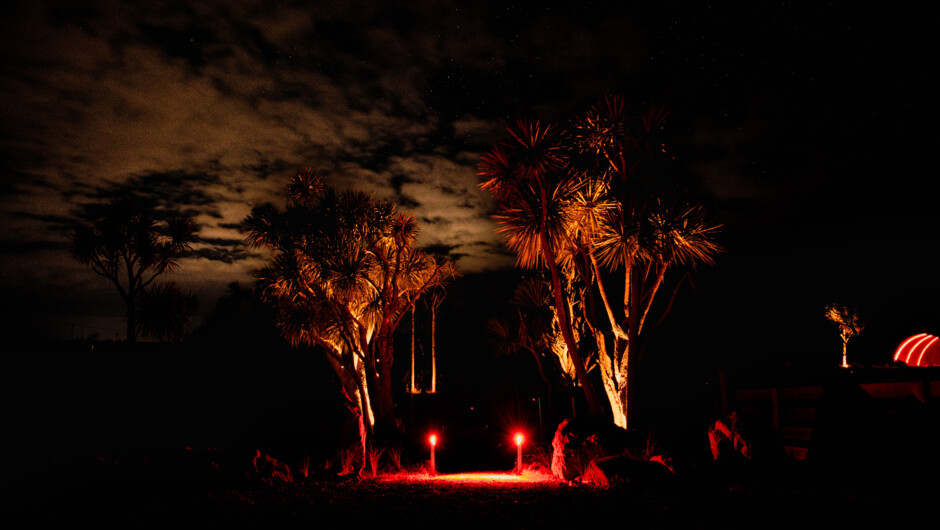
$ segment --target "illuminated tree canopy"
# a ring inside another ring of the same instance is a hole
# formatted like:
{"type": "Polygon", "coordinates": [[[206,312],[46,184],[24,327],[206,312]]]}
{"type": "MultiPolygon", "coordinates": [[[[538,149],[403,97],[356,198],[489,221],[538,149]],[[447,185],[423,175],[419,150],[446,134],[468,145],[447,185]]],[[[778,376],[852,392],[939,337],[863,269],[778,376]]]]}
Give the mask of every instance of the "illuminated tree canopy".
{"type": "Polygon", "coordinates": [[[660,106],[633,108],[620,96],[610,94],[594,107],[565,125],[547,124],[533,120],[521,120],[509,130],[511,140],[495,145],[480,161],[481,188],[491,193],[500,207],[496,217],[508,247],[516,253],[518,266],[525,268],[548,268],[552,305],[563,342],[593,414],[603,413],[593,379],[588,377],[587,368],[594,361],[600,369],[601,383],[615,424],[627,428],[633,405],[635,370],[652,315],[660,319],[668,313],[680,282],[673,283],[672,296],[662,296],[668,271],[689,271],[701,264],[711,264],[721,249],[713,239],[719,226],[711,221],[701,203],[670,177],[672,158],[660,137],[668,113],[660,106]]]}
{"type": "Polygon", "coordinates": [[[836,304],[829,304],[825,310],[825,317],[838,327],[842,344],[842,362],[841,366],[845,368],[849,367],[847,360],[847,345],[850,339],[861,333],[864,329],[864,325],[859,316],[857,311],[848,307],[836,304]]]}
{"type": "Polygon", "coordinates": [[[400,213],[393,203],[374,200],[362,192],[336,190],[326,186],[322,178],[310,169],[300,170],[288,183],[286,208],[281,210],[270,204],[255,207],[245,221],[249,245],[270,249],[273,254],[269,264],[257,273],[263,297],[277,307],[277,325],[284,337],[294,345],[303,344],[322,347],[361,417],[365,447],[370,443],[375,423],[395,424],[392,383],[393,335],[402,318],[422,296],[446,283],[457,272],[451,260],[427,253],[416,247],[418,226],[413,216],[400,213]]]}

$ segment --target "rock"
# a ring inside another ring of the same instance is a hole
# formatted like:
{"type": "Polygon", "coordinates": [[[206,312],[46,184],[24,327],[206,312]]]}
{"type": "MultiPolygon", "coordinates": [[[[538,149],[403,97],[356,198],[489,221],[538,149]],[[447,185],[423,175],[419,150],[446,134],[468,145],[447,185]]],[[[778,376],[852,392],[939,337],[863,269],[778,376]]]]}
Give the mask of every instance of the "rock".
{"type": "Polygon", "coordinates": [[[568,437],[565,433],[565,429],[570,419],[566,419],[560,423],[553,438],[552,445],[553,449],[551,466],[553,475],[562,480],[573,480],[576,476],[573,471],[572,464],[567,463],[567,458],[565,452],[565,448],[568,442],[568,437]]]}
{"type": "Polygon", "coordinates": [[[739,430],[737,412],[731,412],[727,417],[716,421],[709,427],[708,436],[713,460],[717,461],[721,458],[727,459],[730,458],[742,457],[746,460],[750,459],[750,449],[749,445],[739,430]]]}
{"type": "Polygon", "coordinates": [[[780,434],[769,421],[749,417],[744,419],[733,412],[726,417],[715,421],[708,430],[708,436],[713,462],[712,470],[714,479],[731,488],[748,487],[775,481],[781,479],[789,468],[789,464],[780,434]]]}
{"type": "Polygon", "coordinates": [[[272,457],[257,450],[252,462],[255,472],[264,478],[273,479],[277,479],[289,483],[293,483],[293,477],[289,466],[280,462],[272,457]]]}
{"type": "Polygon", "coordinates": [[[583,475],[589,463],[595,459],[606,455],[599,443],[597,435],[589,430],[581,429],[580,425],[570,419],[566,419],[559,424],[552,442],[553,449],[552,464],[553,475],[560,479],[567,481],[575,480],[583,475]]]}
{"type": "Polygon", "coordinates": [[[641,460],[628,456],[612,456],[600,458],[591,462],[582,480],[595,485],[605,487],[618,484],[629,484],[646,490],[665,486],[673,482],[675,478],[675,472],[666,463],[661,454],[648,460],[641,460]]]}
{"type": "Polygon", "coordinates": [[[635,450],[639,447],[645,447],[645,440],[637,440],[635,435],[606,422],[588,421],[578,421],[566,419],[558,426],[553,441],[552,472],[557,478],[567,481],[577,480],[607,487],[612,481],[631,481],[630,475],[637,476],[643,472],[638,468],[651,465],[671,473],[669,466],[664,465],[666,459],[660,455],[660,461],[652,463],[644,451],[635,450]]]}

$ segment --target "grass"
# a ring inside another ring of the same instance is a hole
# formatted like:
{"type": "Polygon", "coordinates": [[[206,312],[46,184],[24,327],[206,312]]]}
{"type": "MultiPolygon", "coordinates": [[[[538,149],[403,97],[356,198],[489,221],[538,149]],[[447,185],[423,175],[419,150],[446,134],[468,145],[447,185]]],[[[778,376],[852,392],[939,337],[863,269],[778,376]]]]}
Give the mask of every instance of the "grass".
{"type": "Polygon", "coordinates": [[[858,521],[868,527],[878,518],[896,514],[899,520],[915,520],[911,510],[933,504],[909,498],[910,488],[867,491],[848,481],[835,486],[812,475],[796,474],[786,480],[771,476],[730,484],[708,469],[680,475],[665,487],[651,488],[627,482],[604,487],[555,480],[534,453],[521,476],[492,474],[430,475],[420,467],[404,465],[401,471],[381,467],[376,477],[360,478],[356,473],[338,474],[334,471],[353,462],[346,453],[339,454],[329,472],[310,470],[306,480],[297,472],[293,484],[239,471],[227,471],[225,465],[212,466],[207,454],[187,451],[161,455],[144,455],[135,462],[92,459],[58,463],[37,477],[3,475],[5,489],[22,494],[17,500],[8,494],[0,511],[12,519],[27,516],[31,522],[73,523],[85,521],[103,525],[140,526],[140,522],[166,522],[177,526],[183,521],[211,528],[253,526],[322,525],[336,520],[355,526],[386,525],[398,519],[412,525],[456,525],[462,527],[481,524],[498,527],[526,528],[598,525],[608,520],[628,521],[631,528],[699,526],[712,518],[772,526],[838,519],[844,526],[858,521]]]}

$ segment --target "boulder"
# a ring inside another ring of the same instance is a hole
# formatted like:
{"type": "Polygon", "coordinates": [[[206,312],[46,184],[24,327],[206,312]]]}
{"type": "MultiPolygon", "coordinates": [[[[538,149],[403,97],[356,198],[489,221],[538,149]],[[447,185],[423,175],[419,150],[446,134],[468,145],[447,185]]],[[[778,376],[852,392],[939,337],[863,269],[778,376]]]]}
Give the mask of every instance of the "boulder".
{"type": "Polygon", "coordinates": [[[589,429],[585,429],[572,419],[565,419],[559,425],[553,438],[552,471],[554,476],[565,481],[572,481],[582,476],[586,470],[589,463],[597,458],[607,456],[600,444],[597,435],[589,429]]]}
{"type": "Polygon", "coordinates": [[[708,435],[711,452],[715,462],[721,459],[736,459],[740,457],[746,460],[750,460],[750,446],[740,431],[738,417],[736,412],[731,412],[727,417],[716,420],[709,428],[708,435]]]}
{"type": "Polygon", "coordinates": [[[280,480],[289,483],[293,483],[293,477],[290,468],[285,464],[280,462],[272,457],[257,450],[255,456],[252,460],[252,464],[255,472],[263,478],[280,480]]]}
{"type": "Polygon", "coordinates": [[[558,426],[553,441],[552,474],[565,481],[580,481],[606,487],[614,483],[658,481],[662,478],[674,474],[669,460],[662,455],[646,455],[646,439],[640,440],[637,436],[606,422],[566,420],[558,426]]]}
{"type": "Polygon", "coordinates": [[[716,420],[708,429],[709,446],[711,450],[713,478],[731,488],[744,487],[782,479],[790,467],[780,434],[770,422],[750,417],[744,418],[733,412],[724,418],[716,420]]]}
{"type": "Polygon", "coordinates": [[[647,460],[640,459],[630,456],[610,456],[597,459],[591,462],[582,480],[592,484],[604,487],[622,484],[628,484],[632,487],[639,487],[646,490],[667,486],[675,480],[675,472],[660,454],[647,460]]]}

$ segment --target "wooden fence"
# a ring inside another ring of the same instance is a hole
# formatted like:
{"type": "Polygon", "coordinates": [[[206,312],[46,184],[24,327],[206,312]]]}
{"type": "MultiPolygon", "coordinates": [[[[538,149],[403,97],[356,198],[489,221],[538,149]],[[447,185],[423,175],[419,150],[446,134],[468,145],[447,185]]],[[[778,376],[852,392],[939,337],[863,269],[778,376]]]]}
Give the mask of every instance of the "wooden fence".
{"type": "MultiPolygon", "coordinates": [[[[786,454],[792,459],[805,460],[812,447],[819,417],[820,406],[824,391],[833,382],[824,380],[814,384],[791,385],[783,383],[749,388],[740,388],[733,391],[733,398],[728,406],[743,418],[748,418],[770,423],[779,434],[786,454]]],[[[932,369],[922,371],[914,370],[899,381],[894,373],[894,380],[880,381],[855,377],[847,383],[855,385],[886,408],[890,409],[893,401],[899,403],[903,400],[909,400],[912,396],[922,403],[940,405],[940,373],[932,369]]],[[[846,377],[838,377],[838,383],[846,384],[846,377]]]]}

